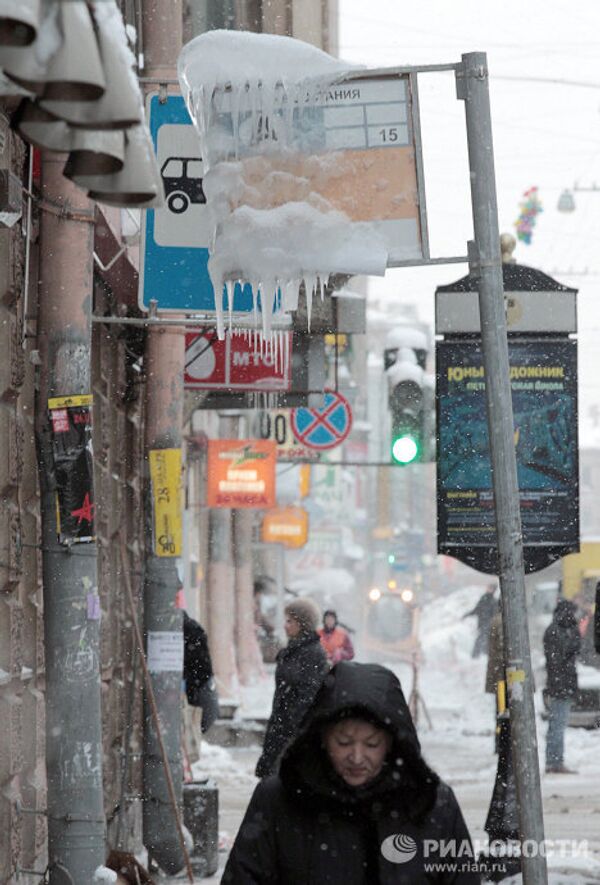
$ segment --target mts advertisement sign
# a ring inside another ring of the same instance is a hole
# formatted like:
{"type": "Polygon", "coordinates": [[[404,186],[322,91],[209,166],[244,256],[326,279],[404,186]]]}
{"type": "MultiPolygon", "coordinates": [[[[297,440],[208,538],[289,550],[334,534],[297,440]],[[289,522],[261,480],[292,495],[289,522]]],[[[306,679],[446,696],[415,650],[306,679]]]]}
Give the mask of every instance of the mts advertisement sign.
{"type": "Polygon", "coordinates": [[[241,508],[270,509],[275,506],[276,465],[276,446],[274,442],[257,440],[208,440],[207,487],[207,506],[211,508],[241,508]]]}
{"type": "MultiPolygon", "coordinates": [[[[510,372],[514,418],[514,440],[516,452],[526,572],[538,571],[560,557],[579,549],[579,496],[577,418],[577,347],[575,341],[563,338],[509,341],[510,372]]],[[[439,440],[437,486],[438,508],[438,552],[452,556],[480,571],[497,575],[497,548],[485,396],[485,378],[480,341],[439,341],[436,347],[438,427],[439,440]]]]}
{"type": "Polygon", "coordinates": [[[288,391],[291,386],[290,354],[292,345],[292,333],[284,333],[288,340],[276,347],[262,346],[254,341],[254,336],[226,335],[223,341],[218,340],[216,332],[212,330],[207,332],[186,334],[186,351],[184,377],[185,389],[262,391],[267,392],[288,391]]]}

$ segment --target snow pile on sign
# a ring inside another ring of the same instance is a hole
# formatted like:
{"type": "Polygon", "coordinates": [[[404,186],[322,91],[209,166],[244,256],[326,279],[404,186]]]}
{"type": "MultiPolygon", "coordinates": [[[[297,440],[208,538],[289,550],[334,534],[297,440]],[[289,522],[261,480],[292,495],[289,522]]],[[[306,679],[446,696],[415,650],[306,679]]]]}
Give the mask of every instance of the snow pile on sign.
{"type": "MultiPolygon", "coordinates": [[[[323,193],[340,173],[335,152],[319,153],[320,115],[314,112],[326,90],[352,67],[301,41],[273,35],[215,30],[193,39],[181,52],[178,68],[180,82],[190,115],[199,134],[204,167],[203,185],[214,228],[209,269],[215,293],[226,287],[226,300],[231,310],[235,282],[252,284],[256,311],[260,305],[264,334],[270,334],[272,312],[296,310],[300,288],[304,284],[309,318],[313,292],[321,292],[331,273],[385,273],[388,253],[385,241],[369,222],[351,222],[347,215],[335,208],[323,193]]],[[[216,297],[219,336],[224,332],[223,303],[216,297]]]]}

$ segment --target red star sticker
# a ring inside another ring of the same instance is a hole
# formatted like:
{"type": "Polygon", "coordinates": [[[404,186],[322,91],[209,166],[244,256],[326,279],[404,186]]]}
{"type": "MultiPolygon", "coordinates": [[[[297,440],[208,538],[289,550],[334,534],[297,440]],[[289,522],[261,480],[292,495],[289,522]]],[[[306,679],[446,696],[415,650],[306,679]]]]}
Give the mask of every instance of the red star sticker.
{"type": "Polygon", "coordinates": [[[71,511],[72,516],[78,517],[78,526],[84,520],[91,524],[93,519],[95,505],[91,503],[89,493],[86,494],[81,508],[71,511]]]}

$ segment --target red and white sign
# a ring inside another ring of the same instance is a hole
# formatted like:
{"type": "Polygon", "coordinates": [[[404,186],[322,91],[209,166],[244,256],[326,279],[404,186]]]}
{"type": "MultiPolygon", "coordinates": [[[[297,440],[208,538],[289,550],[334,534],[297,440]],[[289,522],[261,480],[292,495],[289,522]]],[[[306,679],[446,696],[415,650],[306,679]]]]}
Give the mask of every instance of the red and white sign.
{"type": "Polygon", "coordinates": [[[291,386],[291,375],[290,371],[292,340],[291,332],[279,336],[277,345],[254,343],[253,336],[227,335],[223,341],[218,340],[215,330],[206,332],[186,334],[186,352],[184,376],[185,389],[271,391],[288,391],[291,386]]]}

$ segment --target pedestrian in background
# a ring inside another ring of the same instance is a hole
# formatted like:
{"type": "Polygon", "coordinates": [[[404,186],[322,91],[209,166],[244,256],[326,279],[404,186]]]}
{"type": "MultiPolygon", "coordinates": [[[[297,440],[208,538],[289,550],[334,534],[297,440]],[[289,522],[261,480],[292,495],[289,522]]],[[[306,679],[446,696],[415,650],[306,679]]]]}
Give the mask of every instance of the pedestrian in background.
{"type": "Polygon", "coordinates": [[[475,642],[472,653],[472,657],[474,658],[487,653],[491,620],[496,612],[497,608],[496,600],[494,595],[496,588],[494,584],[491,584],[486,587],[486,592],[482,595],[473,609],[463,615],[463,620],[474,615],[477,619],[477,633],[475,642]]]}
{"type": "Polygon", "coordinates": [[[473,850],[465,822],[453,792],[423,760],[415,728],[397,676],[381,665],[341,662],[326,676],[314,702],[303,722],[301,732],[284,752],[278,775],[262,780],[255,789],[221,880],[226,885],[422,885],[475,885],[481,881],[479,873],[474,871],[473,850]],[[446,852],[432,846],[454,846],[446,852]]]}
{"type": "Polygon", "coordinates": [[[546,773],[576,774],[564,764],[564,737],[571,706],[578,687],[576,660],[581,648],[581,640],[576,615],[576,605],[567,599],[559,599],[549,626],[545,631],[543,640],[546,659],[547,683],[546,691],[548,698],[549,716],[546,743],[546,773]]]}
{"type": "Polygon", "coordinates": [[[328,610],[324,612],[323,621],[323,627],[318,630],[321,643],[329,661],[333,666],[343,660],[352,660],[355,654],[352,642],[348,631],[338,623],[337,614],[334,610],[328,610]]]}
{"type": "Polygon", "coordinates": [[[499,725],[498,716],[506,713],[506,702],[505,689],[506,683],[504,653],[503,623],[502,616],[501,601],[498,601],[496,613],[493,617],[490,626],[488,645],[488,658],[485,682],[485,692],[494,695],[495,701],[495,753],[499,750],[498,742],[499,738],[499,725]]]}
{"type": "Polygon", "coordinates": [[[203,627],[183,610],[183,629],[184,647],[183,670],[184,690],[190,710],[186,707],[184,711],[184,732],[191,745],[184,741],[186,750],[190,749],[195,759],[200,757],[201,735],[207,731],[218,717],[219,709],[219,699],[214,676],[207,635],[203,627]]]}
{"type": "Polygon", "coordinates": [[[307,598],[298,598],[285,606],[285,631],[288,638],[288,645],[278,653],[275,674],[275,689],[272,711],[266,730],[263,751],[256,767],[256,776],[262,778],[276,771],[279,756],[291,738],[296,735],[302,718],[312,703],[328,668],[327,658],[321,645],[317,629],[320,619],[319,609],[313,601],[307,598]]]}
{"type": "Polygon", "coordinates": [[[596,583],[595,596],[594,626],[594,646],[596,653],[600,654],[600,582],[596,583]]]}

